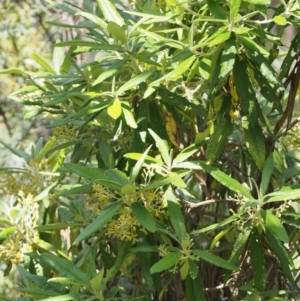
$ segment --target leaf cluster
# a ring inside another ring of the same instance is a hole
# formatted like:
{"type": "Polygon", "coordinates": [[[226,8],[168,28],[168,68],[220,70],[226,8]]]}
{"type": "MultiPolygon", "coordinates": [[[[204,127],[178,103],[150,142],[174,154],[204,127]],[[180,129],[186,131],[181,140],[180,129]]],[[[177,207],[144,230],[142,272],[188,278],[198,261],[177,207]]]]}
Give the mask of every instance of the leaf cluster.
{"type": "Polygon", "coordinates": [[[8,246],[19,254],[18,267],[22,283],[20,300],[29,300],[28,293],[36,300],[197,300],[297,300],[299,296],[299,271],[294,263],[299,256],[299,209],[300,189],[296,182],[299,177],[299,160],[288,144],[290,135],[297,132],[299,88],[299,33],[294,36],[288,48],[281,41],[284,30],[289,24],[299,28],[299,5],[298,1],[282,2],[277,8],[266,0],[190,1],[132,1],[129,9],[108,0],[85,1],[83,7],[67,2],[56,5],[66,13],[83,18],[74,26],[56,22],[56,26],[84,29],[84,35],[55,43],[52,62],[35,52],[31,57],[45,70],[43,75],[17,69],[5,69],[2,74],[19,73],[31,79],[31,84],[15,92],[27,108],[25,117],[48,116],[54,136],[45,144],[40,139],[29,154],[5,144],[12,152],[24,159],[27,167],[22,170],[5,169],[5,174],[16,178],[15,187],[1,190],[17,199],[11,209],[1,209],[6,215],[2,222],[0,254],[14,264],[16,257],[7,257],[8,246]],[[25,203],[38,205],[44,218],[31,221],[39,235],[19,240],[21,246],[11,246],[9,242],[24,233],[19,214],[12,214],[17,207],[26,210],[25,203]],[[42,176],[38,189],[20,194],[23,173],[33,182],[36,174],[42,176]],[[20,251],[24,245],[33,250],[24,254],[20,251]],[[85,62],[77,58],[87,54],[85,62]]]}

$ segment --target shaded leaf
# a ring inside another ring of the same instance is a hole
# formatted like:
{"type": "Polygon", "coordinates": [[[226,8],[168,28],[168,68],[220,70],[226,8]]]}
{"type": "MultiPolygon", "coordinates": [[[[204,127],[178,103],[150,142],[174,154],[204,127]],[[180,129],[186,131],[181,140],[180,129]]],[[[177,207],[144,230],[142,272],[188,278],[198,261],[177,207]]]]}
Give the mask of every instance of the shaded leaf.
{"type": "Polygon", "coordinates": [[[179,239],[181,242],[185,239],[186,235],[186,231],[184,219],[180,206],[176,203],[172,201],[168,201],[168,210],[170,219],[173,226],[176,234],[179,239]]]}
{"type": "Polygon", "coordinates": [[[60,276],[68,278],[87,287],[90,287],[89,280],[90,280],[87,274],[77,267],[73,262],[63,258],[56,256],[52,254],[47,254],[45,253],[40,255],[40,260],[43,265],[49,266],[54,270],[58,272],[60,276]]]}
{"type": "Polygon", "coordinates": [[[249,242],[251,262],[255,272],[254,275],[254,282],[255,286],[258,291],[264,291],[265,287],[265,282],[266,270],[264,252],[264,247],[259,235],[259,234],[256,228],[254,228],[250,236],[249,242]]]}
{"type": "Polygon", "coordinates": [[[135,202],[133,203],[132,203],[131,207],[134,215],[138,221],[144,228],[150,232],[154,233],[156,230],[156,223],[154,219],[148,210],[139,202],[135,202]]]}
{"type": "Polygon", "coordinates": [[[291,283],[294,283],[294,278],[291,271],[290,266],[293,266],[293,263],[288,252],[287,251],[280,241],[268,230],[266,232],[266,236],[271,249],[277,257],[278,259],[284,275],[291,283]]]}
{"type": "Polygon", "coordinates": [[[258,122],[250,124],[249,124],[247,128],[244,128],[245,139],[248,150],[255,163],[260,170],[264,170],[263,169],[265,162],[266,152],[264,134],[263,136],[262,130],[258,122]]]}
{"type": "Polygon", "coordinates": [[[127,38],[124,29],[120,26],[114,22],[110,21],[107,26],[107,29],[110,34],[116,39],[120,41],[125,44],[127,43],[127,38]]]}
{"type": "Polygon", "coordinates": [[[251,194],[248,188],[244,186],[235,179],[230,177],[220,170],[214,167],[201,162],[197,162],[206,172],[210,173],[212,177],[213,177],[219,182],[223,185],[236,193],[240,194],[249,199],[253,199],[252,198],[251,194]]]}

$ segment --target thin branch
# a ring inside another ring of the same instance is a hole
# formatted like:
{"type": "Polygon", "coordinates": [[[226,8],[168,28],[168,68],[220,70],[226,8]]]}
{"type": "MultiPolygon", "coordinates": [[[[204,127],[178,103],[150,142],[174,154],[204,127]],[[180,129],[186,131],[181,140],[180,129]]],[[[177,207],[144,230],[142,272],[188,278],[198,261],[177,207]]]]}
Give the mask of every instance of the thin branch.
{"type": "Polygon", "coordinates": [[[299,117],[295,119],[289,124],[289,126],[285,129],[281,132],[282,133],[277,134],[278,139],[279,138],[284,135],[293,127],[299,122],[300,122],[300,117],[299,117]]]}
{"type": "Polygon", "coordinates": [[[231,200],[217,199],[210,199],[208,200],[202,201],[198,203],[193,203],[186,201],[185,201],[191,209],[192,208],[196,208],[198,207],[207,205],[217,203],[224,203],[235,202],[235,200],[231,200]]]}
{"type": "Polygon", "coordinates": [[[221,284],[215,287],[205,288],[205,291],[215,291],[223,289],[225,286],[224,284],[221,284]]]}

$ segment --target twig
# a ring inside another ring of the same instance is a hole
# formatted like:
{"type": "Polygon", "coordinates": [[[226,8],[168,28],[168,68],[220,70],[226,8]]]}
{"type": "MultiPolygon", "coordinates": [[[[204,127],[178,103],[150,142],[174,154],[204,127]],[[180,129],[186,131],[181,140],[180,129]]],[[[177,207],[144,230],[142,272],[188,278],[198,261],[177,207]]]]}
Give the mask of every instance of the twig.
{"type": "Polygon", "coordinates": [[[279,138],[284,135],[294,126],[299,122],[300,122],[300,117],[297,118],[290,123],[288,127],[281,132],[282,133],[277,134],[278,139],[279,138]]]}
{"type": "Polygon", "coordinates": [[[215,199],[210,199],[208,200],[202,201],[198,203],[193,203],[186,201],[185,201],[191,209],[192,208],[196,208],[198,207],[207,205],[215,203],[224,203],[235,202],[235,200],[231,200],[215,199]]]}
{"type": "Polygon", "coordinates": [[[226,286],[223,284],[221,284],[215,287],[205,288],[205,291],[216,291],[224,288],[226,286]]]}

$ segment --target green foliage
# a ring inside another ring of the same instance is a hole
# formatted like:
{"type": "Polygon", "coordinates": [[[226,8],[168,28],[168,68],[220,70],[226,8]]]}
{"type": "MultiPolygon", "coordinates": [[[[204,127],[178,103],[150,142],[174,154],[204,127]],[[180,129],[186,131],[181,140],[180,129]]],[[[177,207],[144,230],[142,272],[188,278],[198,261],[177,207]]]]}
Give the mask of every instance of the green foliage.
{"type": "MultiPolygon", "coordinates": [[[[48,62],[41,53],[33,53],[32,57],[44,70],[43,74],[30,73],[30,85],[13,93],[21,99],[31,117],[42,115],[48,118],[53,137],[44,145],[41,138],[29,153],[1,143],[24,160],[24,169],[4,168],[1,180],[2,193],[15,199],[10,205],[2,201],[0,258],[18,266],[21,279],[20,297],[15,300],[184,300],[299,300],[298,254],[300,189],[296,182],[299,176],[297,153],[286,146],[291,137],[298,135],[299,67],[299,34],[295,34],[288,52],[280,40],[284,28],[291,24],[299,28],[299,5],[295,0],[275,7],[268,1],[153,1],[131,1],[131,6],[125,9],[109,0],[93,1],[85,0],[83,8],[67,2],[55,5],[65,12],[79,17],[78,25],[55,24],[59,26],[84,29],[84,34],[55,44],[52,62],[48,62]],[[84,55],[88,58],[82,62],[77,58],[84,55]],[[276,35],[272,29],[276,26],[280,27],[276,35]],[[274,53],[285,59],[279,61],[274,53]]],[[[0,71],[6,74],[14,70],[0,71]]]]}

